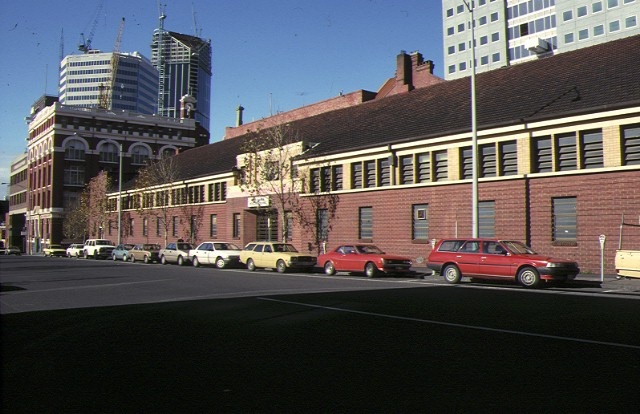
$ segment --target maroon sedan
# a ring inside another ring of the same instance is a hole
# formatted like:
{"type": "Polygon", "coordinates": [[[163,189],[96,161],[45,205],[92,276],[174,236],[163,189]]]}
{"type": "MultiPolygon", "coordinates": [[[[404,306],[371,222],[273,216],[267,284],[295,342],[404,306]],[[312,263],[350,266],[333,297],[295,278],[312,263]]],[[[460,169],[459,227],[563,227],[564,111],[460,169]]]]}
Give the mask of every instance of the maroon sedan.
{"type": "Polygon", "coordinates": [[[409,273],[412,263],[410,258],[391,254],[387,254],[374,245],[360,244],[354,244],[352,245],[342,245],[331,251],[318,257],[318,264],[323,266],[324,270],[327,275],[332,275],[339,271],[350,272],[364,272],[367,277],[373,277],[379,274],[402,273],[409,273]]]}

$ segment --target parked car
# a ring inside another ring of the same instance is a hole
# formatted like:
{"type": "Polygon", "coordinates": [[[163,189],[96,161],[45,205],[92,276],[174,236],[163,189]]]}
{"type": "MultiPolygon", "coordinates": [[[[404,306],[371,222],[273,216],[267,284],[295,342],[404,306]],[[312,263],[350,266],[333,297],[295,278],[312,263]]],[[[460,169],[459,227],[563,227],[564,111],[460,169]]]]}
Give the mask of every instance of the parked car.
{"type": "Polygon", "coordinates": [[[63,245],[57,244],[51,244],[47,247],[43,248],[43,253],[45,257],[65,257],[66,255],[66,249],[61,246],[63,245]]]}
{"type": "Polygon", "coordinates": [[[363,272],[368,277],[373,277],[380,274],[403,273],[407,273],[411,272],[412,260],[408,257],[390,254],[384,252],[374,245],[366,244],[349,244],[347,245],[342,245],[331,251],[318,257],[318,264],[324,268],[325,274],[332,275],[339,271],[352,272],[363,272]]]}
{"type": "Polygon", "coordinates": [[[73,257],[78,258],[84,256],[83,250],[84,246],[84,244],[72,244],[67,247],[66,252],[66,256],[70,258],[73,257]]]}
{"type": "Polygon", "coordinates": [[[175,263],[181,266],[185,264],[190,262],[190,250],[194,248],[190,243],[182,242],[173,242],[167,244],[165,248],[161,249],[159,253],[161,263],[164,265],[168,263],[175,263]]]}
{"type": "Polygon", "coordinates": [[[146,263],[159,262],[159,252],[161,248],[159,244],[136,244],[129,252],[128,256],[130,261],[133,262],[140,260],[146,263]]]}
{"type": "Polygon", "coordinates": [[[15,246],[11,246],[4,248],[3,251],[5,255],[21,255],[21,250],[19,247],[15,246]]]}
{"type": "Polygon", "coordinates": [[[115,246],[110,240],[102,239],[89,239],[85,241],[83,249],[83,254],[85,258],[93,257],[95,259],[102,258],[104,259],[111,258],[111,254],[115,246]]]}
{"type": "Polygon", "coordinates": [[[299,253],[292,244],[275,242],[253,242],[246,245],[240,253],[240,261],[245,264],[248,270],[252,271],[258,268],[271,268],[283,273],[290,269],[297,269],[309,271],[315,267],[317,260],[315,256],[299,253]]]}
{"type": "Polygon", "coordinates": [[[120,245],[116,246],[112,252],[112,258],[114,261],[118,260],[127,261],[129,252],[134,246],[134,244],[118,244],[120,245]]]}
{"type": "Polygon", "coordinates": [[[219,268],[223,268],[240,264],[240,247],[232,243],[220,241],[205,241],[195,248],[189,251],[189,256],[194,266],[197,267],[201,265],[214,265],[219,268]]]}
{"type": "Polygon", "coordinates": [[[554,258],[538,254],[522,242],[504,240],[467,238],[469,239],[445,239],[438,241],[427,259],[427,267],[443,275],[446,281],[453,284],[460,282],[461,278],[466,276],[481,279],[495,279],[512,280],[526,287],[531,288],[539,286],[542,280],[547,281],[556,280],[565,281],[574,279],[580,270],[577,263],[573,260],[554,258]]]}

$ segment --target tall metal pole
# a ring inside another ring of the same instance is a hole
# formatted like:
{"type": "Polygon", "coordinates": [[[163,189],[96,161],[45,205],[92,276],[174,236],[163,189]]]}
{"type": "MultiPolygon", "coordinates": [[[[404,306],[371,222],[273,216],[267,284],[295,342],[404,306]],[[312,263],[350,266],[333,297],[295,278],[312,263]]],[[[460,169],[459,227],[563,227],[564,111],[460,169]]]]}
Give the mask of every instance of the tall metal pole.
{"type": "Polygon", "coordinates": [[[124,145],[120,144],[119,159],[119,174],[118,187],[117,210],[118,214],[117,233],[118,231],[117,238],[117,245],[121,245],[121,222],[122,218],[121,197],[122,187],[123,165],[123,146],[124,145]]]}
{"type": "Polygon", "coordinates": [[[471,19],[470,30],[471,28],[471,112],[472,134],[472,237],[476,238],[479,234],[478,205],[478,154],[477,131],[476,100],[476,69],[475,46],[475,23],[474,12],[475,4],[472,0],[471,4],[465,0],[465,4],[470,13],[471,19]]]}

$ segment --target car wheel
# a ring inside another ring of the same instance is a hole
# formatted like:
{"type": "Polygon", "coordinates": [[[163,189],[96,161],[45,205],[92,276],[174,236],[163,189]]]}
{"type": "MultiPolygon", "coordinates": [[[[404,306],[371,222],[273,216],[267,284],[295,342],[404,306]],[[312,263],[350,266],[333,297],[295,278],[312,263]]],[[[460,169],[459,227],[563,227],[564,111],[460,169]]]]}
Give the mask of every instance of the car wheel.
{"type": "Polygon", "coordinates": [[[247,269],[250,271],[255,271],[256,269],[256,267],[254,261],[252,259],[248,259],[247,264],[247,269]]]}
{"type": "Polygon", "coordinates": [[[166,265],[167,263],[166,259],[164,255],[162,255],[160,260],[162,265],[166,265]]]}
{"type": "Polygon", "coordinates": [[[115,261],[117,260],[116,254],[112,254],[112,260],[115,261]]]}
{"type": "Polygon", "coordinates": [[[149,264],[151,260],[150,260],[149,256],[145,255],[143,259],[143,260],[145,264],[149,264]]]}
{"type": "Polygon", "coordinates": [[[182,256],[178,256],[177,261],[177,263],[179,266],[183,266],[184,264],[184,260],[182,256]]]}
{"type": "Polygon", "coordinates": [[[365,274],[368,278],[372,278],[376,276],[378,272],[378,270],[375,264],[371,262],[368,262],[365,267],[365,274]]]}
{"type": "Polygon", "coordinates": [[[285,273],[287,269],[285,262],[281,259],[277,261],[276,265],[276,269],[278,273],[285,273]]]}
{"type": "Polygon", "coordinates": [[[455,284],[459,283],[461,279],[461,275],[459,269],[454,265],[448,265],[444,268],[443,273],[443,275],[446,282],[451,284],[455,284]]]}
{"type": "Polygon", "coordinates": [[[538,286],[540,282],[540,276],[538,272],[535,268],[531,267],[525,267],[519,271],[518,276],[518,280],[520,284],[527,288],[534,288],[538,286]]]}
{"type": "Polygon", "coordinates": [[[331,276],[335,274],[336,272],[335,268],[332,262],[329,261],[325,263],[324,267],[324,271],[326,275],[331,276]]]}
{"type": "Polygon", "coordinates": [[[200,267],[200,263],[197,256],[194,256],[192,262],[193,262],[193,266],[196,267],[200,267]]]}
{"type": "Polygon", "coordinates": [[[132,254],[130,259],[133,264],[135,261],[135,256],[133,255],[132,254]]]}
{"type": "Polygon", "coordinates": [[[85,249],[85,251],[83,251],[83,257],[86,259],[90,258],[89,257],[88,253],[85,249]]]}
{"type": "Polygon", "coordinates": [[[225,262],[223,258],[222,257],[218,257],[216,260],[216,267],[221,269],[225,267],[225,262]]]}

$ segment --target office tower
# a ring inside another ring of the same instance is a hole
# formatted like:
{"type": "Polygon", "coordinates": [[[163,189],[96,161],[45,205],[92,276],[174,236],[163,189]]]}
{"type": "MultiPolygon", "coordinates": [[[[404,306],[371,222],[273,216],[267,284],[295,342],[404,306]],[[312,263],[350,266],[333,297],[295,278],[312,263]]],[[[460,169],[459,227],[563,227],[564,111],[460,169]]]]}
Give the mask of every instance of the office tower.
{"type": "Polygon", "coordinates": [[[197,37],[164,30],[161,22],[161,27],[155,30],[151,47],[152,51],[151,63],[159,72],[159,82],[157,98],[159,115],[174,118],[180,117],[181,109],[181,99],[186,96],[195,97],[195,119],[201,127],[208,131],[210,122],[210,99],[212,70],[211,65],[211,42],[197,37]]]}
{"type": "Polygon", "coordinates": [[[605,42],[640,33],[640,0],[477,0],[473,1],[455,0],[442,0],[443,24],[444,63],[445,79],[449,80],[471,75],[471,13],[467,5],[476,4],[473,12],[475,23],[474,27],[476,72],[481,72],[605,42]]]}
{"type": "Polygon", "coordinates": [[[60,104],[92,108],[101,107],[113,110],[124,110],[148,114],[156,113],[157,103],[158,75],[156,70],[148,59],[137,52],[115,54],[91,50],[84,54],[66,56],[62,61],[61,65],[59,91],[59,100],[60,104]],[[115,78],[111,77],[114,62],[117,68],[115,78]]]}

